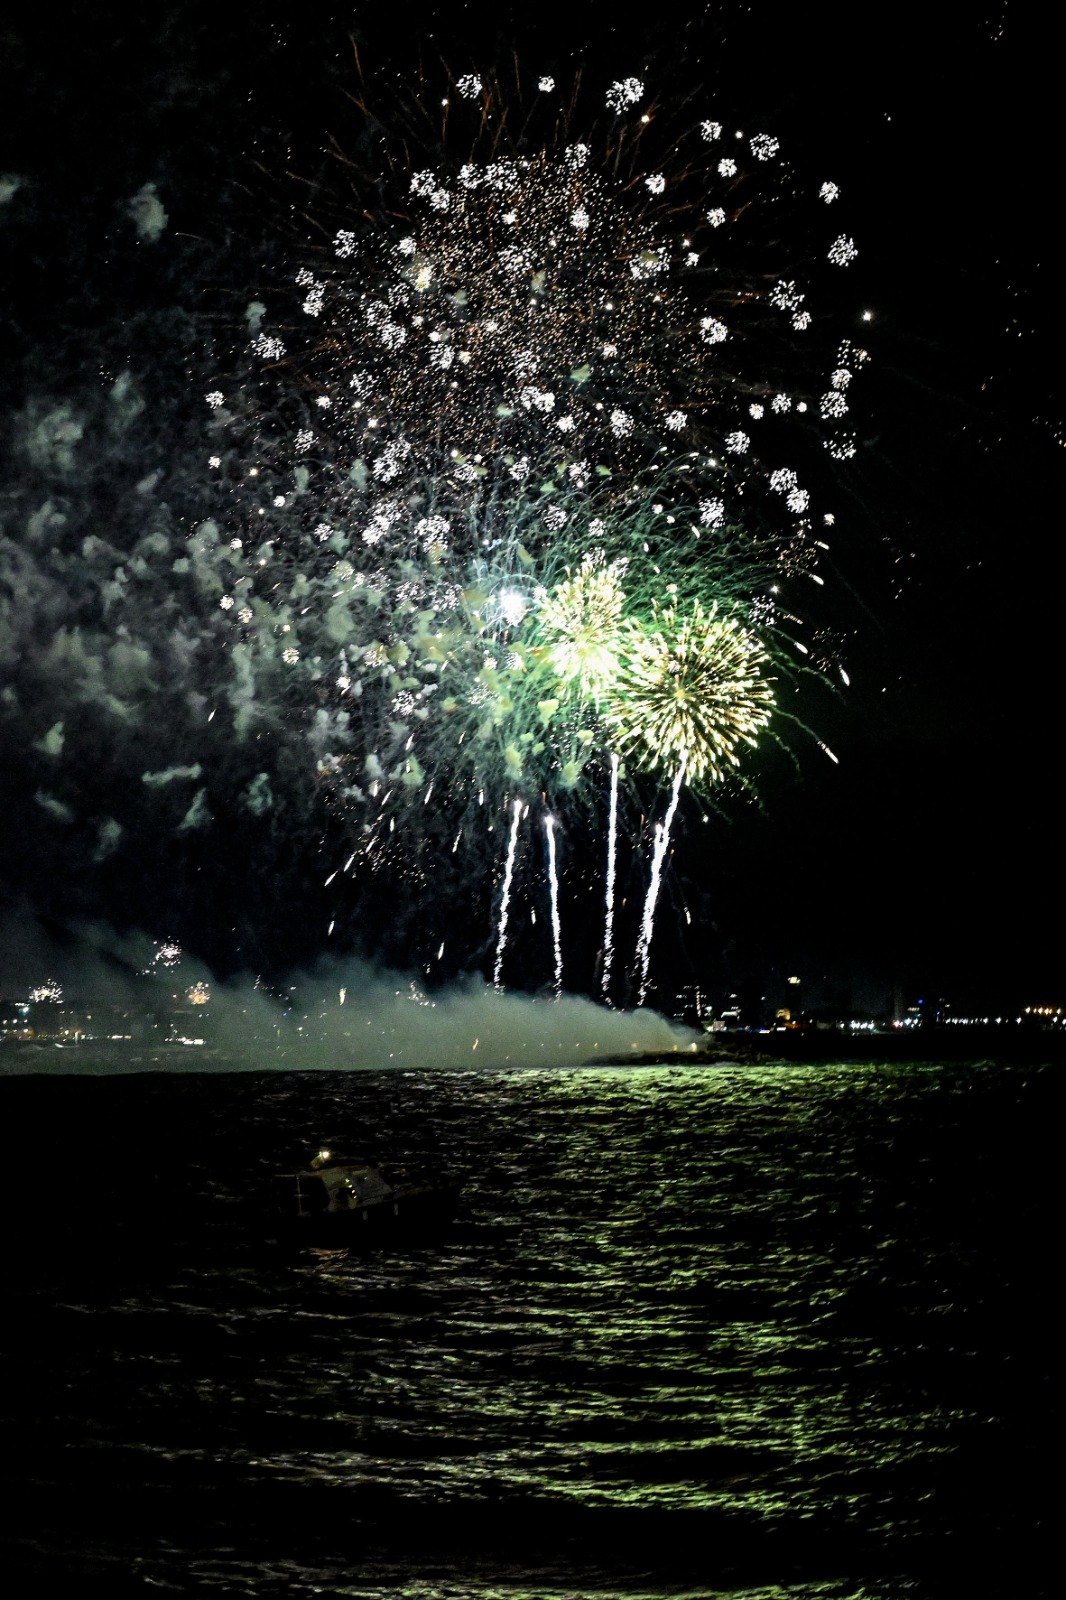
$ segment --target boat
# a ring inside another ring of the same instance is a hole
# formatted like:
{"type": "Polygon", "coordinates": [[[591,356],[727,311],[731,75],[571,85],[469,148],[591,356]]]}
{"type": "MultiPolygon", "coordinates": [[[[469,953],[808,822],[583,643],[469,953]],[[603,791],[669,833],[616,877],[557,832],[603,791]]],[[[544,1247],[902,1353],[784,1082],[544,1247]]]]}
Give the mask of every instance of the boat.
{"type": "Polygon", "coordinates": [[[314,1245],[346,1245],[383,1230],[428,1229],[451,1220],[457,1208],[461,1191],[458,1183],[418,1178],[402,1168],[382,1166],[326,1149],[319,1151],[306,1169],[295,1172],[297,1238],[314,1245]]]}

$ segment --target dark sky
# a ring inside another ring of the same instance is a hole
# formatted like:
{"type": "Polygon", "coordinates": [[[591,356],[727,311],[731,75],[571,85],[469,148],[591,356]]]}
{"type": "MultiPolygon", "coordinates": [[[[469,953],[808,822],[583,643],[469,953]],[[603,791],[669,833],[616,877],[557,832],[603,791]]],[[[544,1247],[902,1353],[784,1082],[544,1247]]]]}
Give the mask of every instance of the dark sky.
{"type": "MultiPolygon", "coordinates": [[[[6,23],[0,33],[7,126],[0,168],[20,179],[0,209],[0,246],[9,257],[0,633],[0,797],[7,821],[0,878],[14,944],[21,919],[94,920],[180,938],[221,971],[312,961],[335,915],[340,939],[400,962],[410,933],[374,884],[339,903],[322,889],[322,828],[299,825],[301,788],[254,829],[227,818],[216,797],[213,829],[162,825],[118,750],[134,736],[122,710],[77,738],[86,698],[70,691],[61,757],[44,740],[60,699],[35,701],[33,661],[77,615],[101,565],[87,538],[111,543],[127,561],[132,522],[196,515],[195,491],[181,476],[203,418],[198,396],[260,272],[280,259],[299,224],[287,172],[313,172],[331,134],[343,145],[354,129],[352,35],[367,73],[414,84],[420,58],[462,72],[519,58],[541,72],[643,73],[663,98],[705,90],[732,113],[786,136],[796,160],[839,181],[860,255],[849,289],[876,311],[857,414],[861,447],[832,490],[848,538],[834,550],[833,624],[847,640],[852,689],[803,704],[838,766],[807,740],[792,763],[769,749],[752,768],[761,804],[729,800],[707,824],[684,812],[661,922],[661,975],[774,989],[786,971],[802,972],[810,996],[851,991],[856,1003],[933,988],[965,1006],[1063,999],[1056,941],[1048,935],[1058,866],[1056,587],[1061,461],[1049,245],[1053,214],[1051,49],[1030,12],[992,3],[947,27],[924,6],[799,8],[769,25],[766,7],[667,4],[634,26],[605,22],[605,5],[498,7],[488,23],[474,7],[412,7],[385,20],[381,7],[162,4],[132,22],[118,5],[71,5],[6,23]],[[149,183],[169,216],[158,241],[136,237],[127,208],[149,183]],[[115,422],[114,384],[132,373],[128,421],[115,422]]],[[[576,875],[568,893],[573,982],[589,981],[596,943],[591,889],[576,875]]],[[[156,678],[157,710],[138,725],[145,769],[174,761],[172,707],[156,678]]],[[[489,914],[483,897],[420,917],[489,914]]],[[[122,612],[101,589],[93,598],[98,627],[122,612]]],[[[67,652],[70,684],[94,670],[85,656],[67,652]]],[[[527,982],[545,978],[531,947],[527,982]]]]}

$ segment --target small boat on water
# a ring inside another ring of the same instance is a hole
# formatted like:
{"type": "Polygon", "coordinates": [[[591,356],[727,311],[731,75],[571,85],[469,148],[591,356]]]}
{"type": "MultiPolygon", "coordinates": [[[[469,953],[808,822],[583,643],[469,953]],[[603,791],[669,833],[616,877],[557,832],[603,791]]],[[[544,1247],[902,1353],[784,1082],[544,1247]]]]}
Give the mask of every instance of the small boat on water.
{"type": "Polygon", "coordinates": [[[461,1196],[459,1184],[415,1178],[405,1169],[381,1166],[321,1149],[306,1169],[295,1172],[297,1236],[309,1243],[347,1244],[378,1230],[433,1228],[452,1219],[461,1196]]]}

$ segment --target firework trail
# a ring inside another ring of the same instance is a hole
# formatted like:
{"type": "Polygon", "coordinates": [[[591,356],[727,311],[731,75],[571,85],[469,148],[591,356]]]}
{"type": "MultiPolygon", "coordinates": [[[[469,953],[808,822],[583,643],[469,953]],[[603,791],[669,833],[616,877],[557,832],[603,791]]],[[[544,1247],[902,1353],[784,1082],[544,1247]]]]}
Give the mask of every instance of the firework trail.
{"type": "Polygon", "coordinates": [[[604,999],[609,1005],[614,948],[614,931],[615,887],[617,860],[617,818],[619,763],[617,752],[612,751],[610,756],[611,768],[611,777],[605,896],[605,926],[601,991],[604,999]]]}
{"type": "Polygon", "coordinates": [[[646,897],[637,950],[637,960],[639,971],[638,1005],[643,1005],[649,982],[650,951],[656,907],[661,883],[663,865],[670,840],[671,831],[685,774],[685,767],[683,762],[677,772],[668,809],[664,821],[656,826],[655,843],[649,885],[646,897]]]}
{"type": "Polygon", "coordinates": [[[557,999],[562,993],[562,968],[561,925],[559,907],[559,885],[557,865],[555,834],[555,819],[549,814],[545,822],[548,845],[548,862],[554,959],[554,990],[557,999]]]}
{"type": "Polygon", "coordinates": [[[501,986],[501,977],[503,957],[506,944],[511,889],[519,823],[523,803],[516,798],[512,807],[512,820],[507,851],[501,901],[497,947],[493,975],[493,984],[498,990],[501,986]]]}

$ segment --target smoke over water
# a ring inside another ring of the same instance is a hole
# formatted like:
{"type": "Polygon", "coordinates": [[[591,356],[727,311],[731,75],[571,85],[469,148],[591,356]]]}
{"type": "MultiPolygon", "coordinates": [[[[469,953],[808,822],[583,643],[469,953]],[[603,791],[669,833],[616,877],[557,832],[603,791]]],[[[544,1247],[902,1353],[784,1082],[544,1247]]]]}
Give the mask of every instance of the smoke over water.
{"type": "Polygon", "coordinates": [[[0,1075],[387,1069],[476,1069],[533,1066],[571,1066],[610,1059],[692,1052],[701,1036],[647,1009],[623,1014],[578,997],[523,996],[501,993],[478,978],[429,994],[409,975],[373,967],[353,959],[325,962],[268,991],[252,976],[219,984],[201,964],[172,947],[92,926],[58,936],[10,918],[0,929],[7,988],[27,995],[47,975],[63,997],[35,1015],[35,1037],[7,1037],[0,1046],[0,1075]]]}

